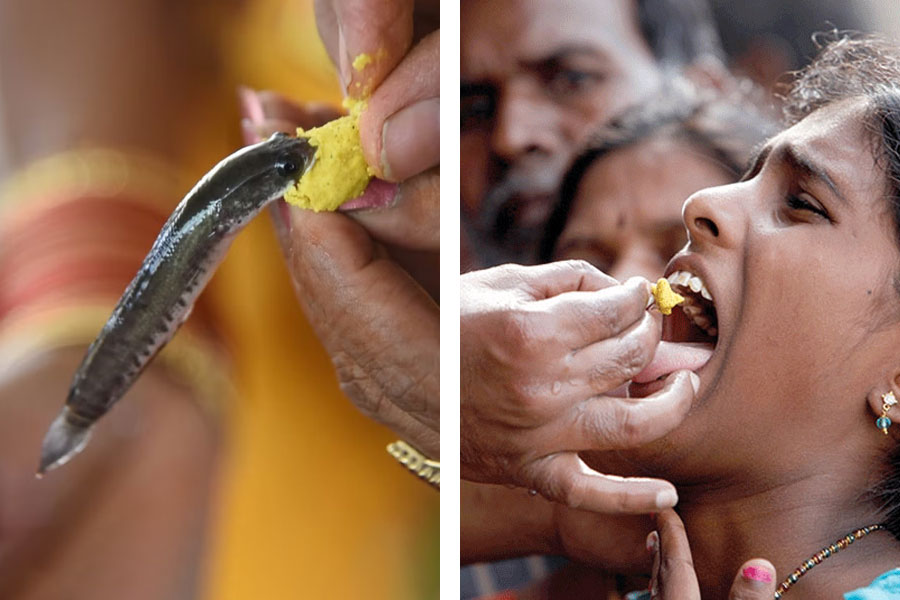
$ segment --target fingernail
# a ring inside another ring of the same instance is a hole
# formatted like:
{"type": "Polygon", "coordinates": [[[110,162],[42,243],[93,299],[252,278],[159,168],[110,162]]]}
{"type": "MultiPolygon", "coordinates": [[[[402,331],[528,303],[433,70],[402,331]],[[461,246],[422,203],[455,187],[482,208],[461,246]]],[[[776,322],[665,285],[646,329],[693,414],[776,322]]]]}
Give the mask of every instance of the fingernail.
{"type": "Polygon", "coordinates": [[[745,580],[757,582],[771,583],[773,579],[769,570],[763,567],[749,566],[742,570],[742,576],[745,580]]]}
{"type": "Polygon", "coordinates": [[[352,60],[349,55],[342,26],[339,22],[338,27],[338,38],[339,74],[340,84],[344,95],[347,95],[352,76],[351,66],[352,60]]]}
{"type": "Polygon", "coordinates": [[[384,178],[394,181],[401,181],[419,173],[439,162],[439,106],[440,102],[437,97],[419,101],[398,111],[385,121],[382,131],[382,144],[381,161],[384,178]]]}
{"type": "Polygon", "coordinates": [[[700,385],[700,379],[698,375],[694,372],[690,372],[689,375],[692,387],[695,395],[698,393],[700,385]]]}
{"type": "Polygon", "coordinates": [[[632,277],[625,281],[624,285],[634,287],[643,288],[646,293],[651,296],[651,302],[652,300],[652,295],[651,291],[652,285],[648,280],[642,277],[632,277]]]}
{"type": "Polygon", "coordinates": [[[659,547],[659,537],[657,531],[651,531],[648,535],[646,539],[646,548],[649,553],[654,554],[658,551],[659,547]]]}
{"type": "Polygon", "coordinates": [[[677,504],[678,500],[676,491],[671,489],[663,490],[657,493],[656,498],[656,505],[660,508],[669,508],[673,507],[677,504]]]}
{"type": "Polygon", "coordinates": [[[245,86],[239,86],[237,90],[240,112],[243,117],[252,123],[257,124],[262,123],[265,119],[264,111],[260,99],[255,91],[245,86]]]}
{"type": "Polygon", "coordinates": [[[397,200],[399,184],[385,181],[377,178],[373,178],[362,195],[341,205],[339,212],[347,212],[363,210],[384,209],[395,205],[397,200]]]}

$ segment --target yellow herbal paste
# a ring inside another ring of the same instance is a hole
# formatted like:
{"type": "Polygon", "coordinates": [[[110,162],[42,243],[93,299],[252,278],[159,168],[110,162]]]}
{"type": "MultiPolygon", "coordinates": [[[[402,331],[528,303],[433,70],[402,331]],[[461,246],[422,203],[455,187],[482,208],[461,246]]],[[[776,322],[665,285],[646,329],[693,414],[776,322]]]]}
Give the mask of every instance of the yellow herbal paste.
{"type": "Polygon", "coordinates": [[[371,55],[364,53],[359,55],[353,60],[352,65],[354,69],[358,72],[360,72],[373,62],[373,59],[371,55]]]}
{"type": "Polygon", "coordinates": [[[671,288],[669,282],[664,278],[660,278],[651,290],[657,305],[662,315],[670,315],[673,307],[684,302],[684,297],[674,292],[671,288]]]}
{"type": "Polygon", "coordinates": [[[285,195],[286,201],[299,207],[316,211],[334,211],[343,203],[359,196],[364,192],[373,173],[366,162],[361,149],[358,125],[359,115],[365,107],[365,100],[354,100],[347,98],[344,105],[350,109],[350,114],[331,121],[322,126],[305,131],[299,127],[296,135],[307,138],[316,151],[313,165],[285,195]]]}

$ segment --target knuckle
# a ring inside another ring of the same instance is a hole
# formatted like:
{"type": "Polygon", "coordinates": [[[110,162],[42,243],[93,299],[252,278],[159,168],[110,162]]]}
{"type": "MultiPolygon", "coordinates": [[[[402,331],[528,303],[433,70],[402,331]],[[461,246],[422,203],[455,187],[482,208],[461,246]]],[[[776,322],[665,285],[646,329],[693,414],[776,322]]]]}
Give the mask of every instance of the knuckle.
{"type": "Polygon", "coordinates": [[[344,351],[337,351],[333,353],[332,358],[341,391],[353,402],[362,413],[368,417],[377,419],[383,411],[385,401],[385,397],[374,383],[369,372],[355,357],[344,351]]]}
{"type": "Polygon", "coordinates": [[[589,316],[591,320],[599,324],[600,326],[607,335],[616,329],[622,319],[622,310],[618,303],[607,298],[603,299],[595,303],[589,316]]]}
{"type": "Polygon", "coordinates": [[[621,339],[615,348],[613,352],[603,358],[602,362],[597,362],[590,366],[588,374],[588,381],[592,388],[600,392],[605,392],[638,374],[649,362],[650,356],[647,350],[640,341],[629,336],[621,339]]]}
{"type": "Polygon", "coordinates": [[[638,373],[649,363],[652,356],[644,341],[641,337],[633,335],[629,335],[622,338],[615,357],[616,364],[621,373],[630,378],[638,373]]]}
{"type": "Polygon", "coordinates": [[[673,556],[662,557],[660,563],[660,578],[670,578],[680,572],[694,571],[694,565],[691,557],[673,556]]]}
{"type": "Polygon", "coordinates": [[[641,411],[633,406],[623,406],[620,410],[620,415],[619,420],[620,426],[619,430],[620,442],[623,448],[631,448],[636,447],[644,443],[644,439],[647,431],[647,425],[641,411]]]}
{"type": "Polygon", "coordinates": [[[591,366],[588,373],[588,383],[592,389],[601,393],[605,392],[614,387],[613,383],[620,380],[624,381],[621,376],[618,366],[614,364],[598,363],[591,366]]]}
{"type": "Polygon", "coordinates": [[[615,430],[616,426],[615,420],[610,418],[610,411],[606,408],[605,401],[599,400],[593,403],[595,406],[588,410],[582,410],[579,415],[581,426],[581,430],[585,438],[606,447],[611,438],[610,432],[615,430]]]}
{"type": "Polygon", "coordinates": [[[621,490],[611,494],[610,499],[612,503],[612,508],[615,512],[624,513],[631,513],[646,507],[639,502],[639,498],[625,490],[621,490]]]}
{"type": "Polygon", "coordinates": [[[609,447],[619,449],[628,449],[640,446],[646,441],[647,432],[647,425],[641,411],[634,405],[618,400],[608,405],[600,416],[595,415],[591,422],[592,435],[603,437],[609,447]]]}
{"type": "Polygon", "coordinates": [[[511,310],[503,317],[504,323],[503,332],[507,341],[507,348],[512,356],[528,356],[532,354],[543,345],[549,341],[548,334],[553,328],[548,326],[546,314],[537,311],[511,310]]]}
{"type": "Polygon", "coordinates": [[[567,269],[577,274],[592,273],[597,271],[598,269],[584,259],[568,259],[559,263],[561,268],[567,269]]]}
{"type": "Polygon", "coordinates": [[[560,498],[561,502],[572,508],[576,509],[583,505],[585,498],[585,488],[583,478],[576,476],[562,476],[559,486],[560,498]]]}
{"type": "Polygon", "coordinates": [[[425,417],[432,418],[436,408],[434,404],[439,388],[439,380],[434,369],[402,368],[395,365],[386,365],[377,359],[340,350],[333,352],[332,359],[341,392],[366,416],[382,423],[388,424],[397,418],[398,413],[406,414],[418,419],[425,417]]]}
{"type": "Polygon", "coordinates": [[[582,479],[575,474],[560,471],[561,465],[553,464],[556,459],[548,457],[540,460],[540,464],[531,466],[532,472],[519,479],[526,482],[528,486],[538,490],[547,498],[573,508],[581,507],[585,499],[585,488],[582,479]]]}

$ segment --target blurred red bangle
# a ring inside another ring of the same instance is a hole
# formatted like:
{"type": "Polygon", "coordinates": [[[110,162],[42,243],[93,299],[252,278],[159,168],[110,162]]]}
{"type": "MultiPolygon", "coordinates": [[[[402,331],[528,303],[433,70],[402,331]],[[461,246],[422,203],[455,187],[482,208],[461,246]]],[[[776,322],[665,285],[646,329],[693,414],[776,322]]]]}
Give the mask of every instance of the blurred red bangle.
{"type": "MultiPolygon", "coordinates": [[[[100,149],[86,149],[67,152],[37,161],[9,179],[0,190],[0,371],[10,369],[43,351],[57,347],[88,344],[97,335],[119,297],[134,276],[167,217],[185,189],[175,169],[147,155],[100,149]]],[[[202,298],[186,325],[159,358],[194,386],[204,388],[204,396],[223,398],[228,383],[220,364],[223,355],[202,298]]]]}

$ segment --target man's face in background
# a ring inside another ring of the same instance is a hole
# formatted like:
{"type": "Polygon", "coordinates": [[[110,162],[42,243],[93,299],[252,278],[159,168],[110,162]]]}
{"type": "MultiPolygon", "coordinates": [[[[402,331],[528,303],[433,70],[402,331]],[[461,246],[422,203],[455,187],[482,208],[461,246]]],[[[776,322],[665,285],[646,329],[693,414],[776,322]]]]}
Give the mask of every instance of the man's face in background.
{"type": "Polygon", "coordinates": [[[661,71],[638,27],[634,0],[464,0],[461,6],[461,185],[463,220],[467,225],[470,238],[484,262],[529,261],[535,240],[541,233],[563,173],[590,134],[600,125],[609,121],[624,109],[653,92],[661,81],[661,71]],[[483,256],[488,246],[494,246],[494,256],[483,256]]]}

